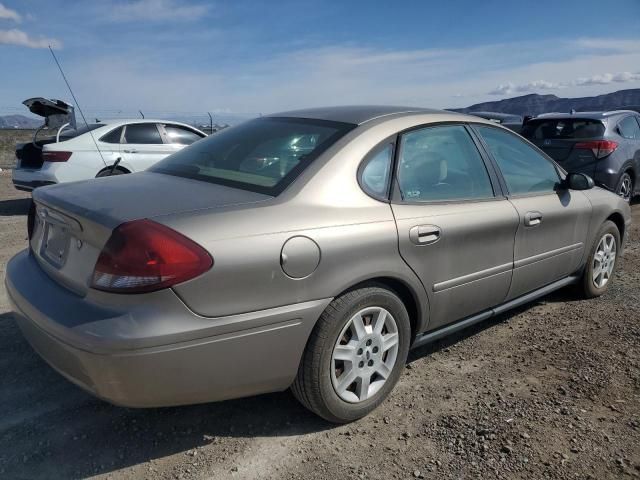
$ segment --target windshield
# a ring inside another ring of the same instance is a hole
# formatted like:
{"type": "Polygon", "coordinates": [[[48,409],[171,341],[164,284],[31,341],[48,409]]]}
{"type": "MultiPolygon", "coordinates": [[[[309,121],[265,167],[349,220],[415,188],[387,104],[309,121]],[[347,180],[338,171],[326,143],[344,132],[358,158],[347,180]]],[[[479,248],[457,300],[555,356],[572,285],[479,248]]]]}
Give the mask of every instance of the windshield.
{"type": "Polygon", "coordinates": [[[592,138],[602,136],[605,131],[605,127],[601,121],[589,119],[575,119],[562,119],[532,120],[526,123],[522,130],[521,135],[530,140],[557,139],[592,138]]]}
{"type": "Polygon", "coordinates": [[[310,119],[268,117],[256,119],[214,134],[170,156],[154,165],[150,170],[156,172],[191,178],[245,189],[276,196],[289,184],[319,155],[355,126],[351,124],[310,119]]]}

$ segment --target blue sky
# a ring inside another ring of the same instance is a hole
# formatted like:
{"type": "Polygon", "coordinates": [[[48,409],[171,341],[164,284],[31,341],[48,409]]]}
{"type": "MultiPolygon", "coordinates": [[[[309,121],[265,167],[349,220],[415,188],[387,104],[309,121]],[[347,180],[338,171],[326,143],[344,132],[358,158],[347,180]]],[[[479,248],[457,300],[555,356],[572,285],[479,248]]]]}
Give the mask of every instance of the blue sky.
{"type": "Polygon", "coordinates": [[[287,1],[103,0],[0,0],[0,114],[25,112],[19,102],[33,95],[71,99],[46,47],[51,43],[64,67],[80,103],[89,116],[128,116],[140,109],[154,115],[202,112],[252,114],[321,105],[376,103],[442,107],[465,106],[476,102],[530,93],[585,96],[640,86],[640,0],[600,1],[537,1],[449,0],[443,2],[287,1]]]}

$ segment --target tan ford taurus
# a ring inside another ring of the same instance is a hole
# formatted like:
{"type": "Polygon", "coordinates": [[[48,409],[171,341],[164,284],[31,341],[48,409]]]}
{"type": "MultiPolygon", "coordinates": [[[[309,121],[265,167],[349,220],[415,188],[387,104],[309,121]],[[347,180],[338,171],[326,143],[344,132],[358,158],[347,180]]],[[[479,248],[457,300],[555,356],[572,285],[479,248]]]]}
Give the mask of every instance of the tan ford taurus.
{"type": "Polygon", "coordinates": [[[365,106],[304,110],[259,118],[213,135],[161,161],[146,172],[36,189],[30,219],[30,245],[8,263],[6,282],[20,328],[33,347],[62,375],[95,395],[116,404],[139,407],[191,404],[290,389],[304,405],[331,422],[347,422],[366,415],[388,396],[399,377],[410,349],[574,283],[588,298],[603,294],[610,285],[630,221],[629,205],[617,195],[595,187],[588,176],[564,172],[545,154],[513,132],[482,119],[435,110],[365,106]]]}

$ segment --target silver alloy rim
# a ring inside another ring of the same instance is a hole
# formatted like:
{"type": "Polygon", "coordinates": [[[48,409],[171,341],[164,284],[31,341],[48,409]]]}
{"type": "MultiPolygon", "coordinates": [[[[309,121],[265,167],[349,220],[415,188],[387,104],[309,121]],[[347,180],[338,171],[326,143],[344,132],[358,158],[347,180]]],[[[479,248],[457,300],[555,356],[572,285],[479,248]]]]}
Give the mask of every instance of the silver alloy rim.
{"type": "Polygon", "coordinates": [[[380,307],[367,307],[354,315],[346,324],[340,334],[332,352],[331,363],[331,378],[334,389],[341,399],[350,403],[356,403],[363,402],[377,393],[382,387],[390,376],[396,362],[399,345],[399,336],[396,322],[392,315],[385,309],[380,307]]]}
{"type": "Polygon", "coordinates": [[[619,194],[623,199],[628,200],[630,199],[631,193],[632,184],[631,179],[627,174],[623,179],[620,186],[619,190],[619,194]]]}
{"type": "Polygon", "coordinates": [[[593,259],[592,274],[592,281],[596,288],[601,288],[605,286],[611,277],[615,265],[616,253],[616,242],[615,238],[612,234],[608,233],[603,236],[599,242],[593,259]]]}

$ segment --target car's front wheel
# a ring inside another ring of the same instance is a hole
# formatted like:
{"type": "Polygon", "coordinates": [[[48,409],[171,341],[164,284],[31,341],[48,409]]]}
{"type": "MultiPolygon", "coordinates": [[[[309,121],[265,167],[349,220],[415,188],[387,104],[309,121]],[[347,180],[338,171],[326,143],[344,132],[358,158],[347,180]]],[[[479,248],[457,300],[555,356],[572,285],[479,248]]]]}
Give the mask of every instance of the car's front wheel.
{"type": "Polygon", "coordinates": [[[389,394],[398,380],[406,361],[411,335],[410,321],[404,304],[394,293],[382,287],[372,286],[351,291],[333,300],[321,316],[312,333],[304,353],[292,390],[297,399],[310,410],[329,421],[336,423],[346,423],[363,417],[377,407],[389,394]]]}
{"type": "Polygon", "coordinates": [[[605,221],[599,230],[592,248],[583,274],[582,283],[582,289],[584,294],[587,298],[591,298],[599,296],[606,292],[611,282],[616,266],[620,248],[620,233],[616,225],[610,221],[605,221]]]}

